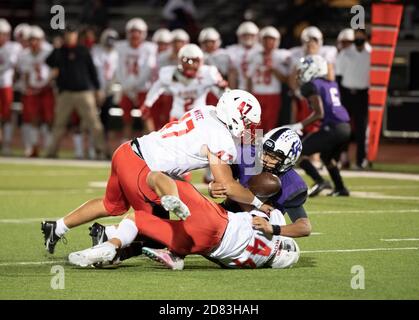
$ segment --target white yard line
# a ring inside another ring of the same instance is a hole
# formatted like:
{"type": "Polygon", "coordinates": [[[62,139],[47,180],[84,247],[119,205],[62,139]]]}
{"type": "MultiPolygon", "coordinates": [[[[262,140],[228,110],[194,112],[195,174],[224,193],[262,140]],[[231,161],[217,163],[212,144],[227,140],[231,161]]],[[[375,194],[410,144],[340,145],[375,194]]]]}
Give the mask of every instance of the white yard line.
{"type": "Polygon", "coordinates": [[[315,214],[319,215],[326,214],[356,214],[360,213],[365,214],[372,214],[393,213],[419,213],[419,209],[413,209],[391,210],[382,209],[378,210],[345,210],[317,211],[309,211],[308,214],[310,215],[315,214]]]}
{"type": "Polygon", "coordinates": [[[6,189],[0,190],[0,196],[24,195],[50,195],[56,193],[74,194],[78,194],[93,193],[98,191],[96,190],[88,188],[86,189],[53,189],[55,190],[47,189],[43,189],[45,190],[40,189],[34,190],[36,189],[24,190],[18,190],[6,189]]]}
{"type": "Polygon", "coordinates": [[[18,266],[35,265],[41,265],[56,264],[60,264],[68,262],[65,260],[56,260],[54,261],[37,261],[19,262],[14,262],[0,263],[0,267],[3,266],[18,266]]]}
{"type": "MultiPolygon", "coordinates": [[[[340,249],[322,250],[302,251],[299,253],[303,254],[326,253],[344,253],[363,252],[386,251],[402,251],[415,250],[419,250],[419,247],[404,247],[400,248],[373,248],[351,249],[340,249]]],[[[57,260],[55,261],[37,261],[15,262],[10,262],[0,263],[0,267],[5,266],[20,266],[35,265],[39,265],[58,264],[67,263],[67,260],[57,260]]],[[[192,255],[187,257],[187,260],[190,260],[198,258],[203,258],[198,255],[192,255]]]]}
{"type": "Polygon", "coordinates": [[[363,252],[384,251],[395,251],[414,250],[418,250],[419,248],[419,247],[406,247],[402,248],[376,248],[356,249],[341,249],[323,250],[303,251],[301,251],[302,254],[315,253],[344,253],[359,252],[363,252]]]}
{"type": "Polygon", "coordinates": [[[399,239],[379,239],[382,241],[389,242],[393,242],[408,241],[419,241],[419,238],[403,238],[399,239]]]}
{"type": "Polygon", "coordinates": [[[405,196],[387,195],[377,192],[373,192],[355,191],[351,191],[351,197],[369,199],[391,200],[404,200],[415,201],[419,201],[419,197],[411,196],[405,196]]]}

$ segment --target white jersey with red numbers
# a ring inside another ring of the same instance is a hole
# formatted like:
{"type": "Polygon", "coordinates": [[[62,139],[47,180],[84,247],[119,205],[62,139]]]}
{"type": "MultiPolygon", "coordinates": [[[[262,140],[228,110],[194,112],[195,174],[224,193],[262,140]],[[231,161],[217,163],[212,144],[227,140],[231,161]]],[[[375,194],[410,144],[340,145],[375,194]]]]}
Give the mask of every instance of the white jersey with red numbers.
{"type": "MultiPolygon", "coordinates": [[[[236,213],[228,212],[229,222],[220,245],[207,256],[216,260],[221,264],[230,268],[260,268],[265,266],[268,261],[272,258],[280,244],[281,240],[281,236],[273,236],[269,238],[261,231],[253,229],[252,224],[253,215],[256,215],[268,218],[265,214],[259,211],[254,210],[250,212],[240,212],[236,213]]],[[[269,222],[276,225],[285,225],[285,219],[283,215],[279,210],[275,209],[270,213],[269,222]]]]}
{"type": "Polygon", "coordinates": [[[252,48],[248,49],[241,45],[242,44],[237,44],[229,46],[226,49],[230,57],[232,63],[232,67],[237,70],[238,76],[238,89],[246,90],[246,80],[245,76],[247,72],[249,61],[250,56],[262,50],[262,46],[257,42],[252,48]]]}
{"type": "Polygon", "coordinates": [[[118,55],[118,65],[116,73],[117,79],[121,85],[124,92],[133,93],[147,91],[151,85],[152,75],[156,65],[156,56],[157,46],[153,43],[146,41],[140,44],[140,46],[136,48],[131,47],[128,41],[121,41],[116,44],[116,48],[118,55]]]}
{"type": "MultiPolygon", "coordinates": [[[[237,155],[236,142],[226,127],[216,116],[215,106],[204,106],[195,108],[186,113],[180,120],[168,123],[160,130],[149,134],[137,139],[140,147],[140,151],[149,168],[153,171],[160,171],[165,172],[171,175],[179,176],[192,170],[208,167],[209,164],[206,152],[206,148],[222,160],[230,164],[235,160],[237,155]]],[[[133,150],[138,153],[137,149],[133,143],[133,150]]]]}
{"type": "Polygon", "coordinates": [[[205,64],[215,66],[222,75],[222,76],[226,78],[230,69],[231,65],[231,60],[227,50],[221,48],[211,53],[204,53],[204,62],[205,64]]]}
{"type": "Polygon", "coordinates": [[[282,88],[280,80],[270,71],[268,71],[266,66],[267,62],[266,60],[270,59],[273,68],[277,70],[282,74],[286,76],[289,74],[289,67],[288,67],[290,56],[289,51],[284,49],[275,49],[269,57],[265,57],[263,52],[256,52],[252,57],[251,55],[246,77],[249,77],[252,83],[252,92],[255,94],[280,94],[282,88]]]}
{"type": "MultiPolygon", "coordinates": [[[[326,60],[328,64],[335,64],[337,55],[337,51],[336,47],[332,46],[328,46],[327,45],[320,47],[318,54],[324,58],[326,60]]],[[[289,50],[291,54],[292,59],[291,62],[292,68],[296,68],[301,58],[305,57],[306,55],[304,48],[301,46],[297,47],[294,47],[289,50]]]]}
{"type": "Polygon", "coordinates": [[[20,44],[15,42],[9,41],[4,44],[4,45],[0,47],[0,88],[11,87],[13,84],[14,70],[21,48],[20,44]]]}
{"type": "Polygon", "coordinates": [[[118,65],[118,54],[115,49],[109,50],[102,46],[97,45],[92,48],[91,52],[94,64],[95,64],[97,71],[101,89],[104,89],[109,94],[110,87],[113,82],[118,65]]]}
{"type": "Polygon", "coordinates": [[[173,102],[170,117],[173,119],[179,119],[186,112],[197,106],[205,105],[206,97],[210,89],[218,84],[223,79],[215,66],[202,65],[199,69],[195,78],[185,78],[176,66],[167,66],[160,69],[159,74],[159,78],[152,86],[147,95],[145,102],[145,106],[152,106],[154,103],[163,92],[167,92],[173,95],[173,102]]]}
{"type": "Polygon", "coordinates": [[[22,78],[27,80],[25,80],[25,86],[29,86],[29,88],[39,89],[43,88],[48,85],[51,70],[49,66],[45,62],[52,50],[52,47],[43,46],[38,53],[34,53],[28,48],[24,49],[20,55],[18,59],[19,71],[21,74],[22,78]]]}

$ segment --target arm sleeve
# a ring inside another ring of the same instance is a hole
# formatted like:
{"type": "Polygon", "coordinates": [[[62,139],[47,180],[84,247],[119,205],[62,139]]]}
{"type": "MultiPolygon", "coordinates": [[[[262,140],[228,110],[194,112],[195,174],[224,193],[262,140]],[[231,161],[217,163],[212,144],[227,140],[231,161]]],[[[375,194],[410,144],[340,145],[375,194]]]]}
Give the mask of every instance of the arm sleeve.
{"type": "Polygon", "coordinates": [[[161,94],[166,90],[164,85],[163,84],[160,80],[156,80],[152,85],[146,96],[145,103],[146,106],[150,107],[154,104],[161,94]]]}
{"type": "Polygon", "coordinates": [[[298,206],[300,207],[290,208],[286,208],[285,211],[288,215],[290,219],[293,223],[299,219],[302,218],[307,218],[307,214],[303,206],[298,206]]]}
{"type": "Polygon", "coordinates": [[[306,98],[308,98],[311,96],[315,95],[319,95],[318,91],[316,87],[312,82],[308,82],[308,83],[303,84],[300,89],[301,90],[301,94],[306,98]]]}

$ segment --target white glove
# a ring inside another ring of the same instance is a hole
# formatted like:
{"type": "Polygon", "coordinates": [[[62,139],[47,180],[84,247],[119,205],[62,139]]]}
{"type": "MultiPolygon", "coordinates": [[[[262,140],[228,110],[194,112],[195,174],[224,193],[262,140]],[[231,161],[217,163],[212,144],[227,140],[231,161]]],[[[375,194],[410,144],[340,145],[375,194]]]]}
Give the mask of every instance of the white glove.
{"type": "Polygon", "coordinates": [[[174,214],[184,221],[187,217],[190,216],[190,212],[188,208],[178,197],[170,195],[166,195],[166,196],[161,197],[161,203],[165,210],[169,211],[169,212],[174,214]]]}

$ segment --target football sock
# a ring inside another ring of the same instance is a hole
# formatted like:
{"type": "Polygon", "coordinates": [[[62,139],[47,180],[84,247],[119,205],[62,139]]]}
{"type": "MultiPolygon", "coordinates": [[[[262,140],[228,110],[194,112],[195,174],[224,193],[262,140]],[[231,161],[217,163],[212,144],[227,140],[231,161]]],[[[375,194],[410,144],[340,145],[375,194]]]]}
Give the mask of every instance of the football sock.
{"type": "Polygon", "coordinates": [[[70,229],[65,225],[64,220],[64,218],[58,219],[55,232],[57,236],[61,237],[70,229]]]}
{"type": "Polygon", "coordinates": [[[119,239],[121,242],[121,248],[123,248],[129,245],[133,242],[136,237],[138,233],[138,230],[136,225],[134,221],[126,218],[122,220],[119,224],[114,237],[115,238],[119,239]]]}
{"type": "Polygon", "coordinates": [[[84,147],[83,140],[83,136],[84,135],[76,133],[78,134],[73,134],[73,139],[75,156],[76,158],[80,158],[80,159],[84,158],[84,147]]]}
{"type": "Polygon", "coordinates": [[[335,190],[341,190],[345,188],[339,170],[337,166],[328,166],[326,167],[330,175],[335,186],[335,190]]]}
{"type": "Polygon", "coordinates": [[[300,162],[300,166],[305,172],[308,175],[317,183],[321,183],[325,181],[324,180],[318,172],[316,168],[314,166],[309,160],[305,159],[300,162]]]}
{"type": "Polygon", "coordinates": [[[109,226],[106,226],[105,229],[105,233],[108,239],[110,239],[114,238],[116,234],[116,230],[117,230],[115,226],[113,225],[109,226]]]}

